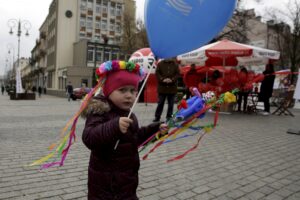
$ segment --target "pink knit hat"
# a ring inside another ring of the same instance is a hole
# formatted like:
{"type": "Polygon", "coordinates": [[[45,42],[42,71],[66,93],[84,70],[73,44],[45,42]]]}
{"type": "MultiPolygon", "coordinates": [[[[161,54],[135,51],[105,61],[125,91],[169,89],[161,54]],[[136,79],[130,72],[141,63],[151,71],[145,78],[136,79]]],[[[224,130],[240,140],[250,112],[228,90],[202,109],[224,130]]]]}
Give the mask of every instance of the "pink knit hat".
{"type": "Polygon", "coordinates": [[[145,74],[143,69],[137,64],[129,61],[129,62],[122,61],[116,60],[112,60],[114,61],[108,61],[101,64],[96,70],[97,78],[100,84],[104,79],[104,83],[102,87],[102,90],[105,96],[107,97],[115,90],[127,85],[131,85],[135,87],[137,90],[138,86],[138,83],[143,79],[145,74]]]}
{"type": "Polygon", "coordinates": [[[106,97],[107,97],[115,90],[120,88],[121,87],[128,85],[134,86],[137,90],[138,86],[138,84],[141,79],[141,78],[137,73],[133,73],[126,70],[121,70],[117,71],[112,71],[108,73],[106,78],[105,83],[103,87],[103,92],[106,97]]]}

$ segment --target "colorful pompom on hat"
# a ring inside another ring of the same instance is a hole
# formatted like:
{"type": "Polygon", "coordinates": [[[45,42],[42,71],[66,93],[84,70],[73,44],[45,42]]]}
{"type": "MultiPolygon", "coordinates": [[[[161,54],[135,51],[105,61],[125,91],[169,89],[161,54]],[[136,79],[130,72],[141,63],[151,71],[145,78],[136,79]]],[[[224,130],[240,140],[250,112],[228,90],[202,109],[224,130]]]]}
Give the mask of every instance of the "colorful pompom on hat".
{"type": "Polygon", "coordinates": [[[128,85],[132,85],[136,88],[138,88],[138,84],[144,77],[144,71],[139,65],[132,62],[128,62],[116,60],[112,60],[114,61],[108,61],[101,64],[96,70],[97,78],[100,79],[105,77],[105,81],[103,87],[103,92],[106,97],[107,97],[115,90],[123,86],[128,85]]]}

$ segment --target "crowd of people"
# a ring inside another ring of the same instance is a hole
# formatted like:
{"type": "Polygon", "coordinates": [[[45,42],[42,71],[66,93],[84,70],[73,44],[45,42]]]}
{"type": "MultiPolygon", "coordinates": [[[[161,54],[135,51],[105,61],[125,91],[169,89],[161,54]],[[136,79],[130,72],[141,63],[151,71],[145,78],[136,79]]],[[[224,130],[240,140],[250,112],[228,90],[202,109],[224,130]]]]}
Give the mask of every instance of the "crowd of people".
{"type": "MultiPolygon", "coordinates": [[[[247,113],[251,112],[252,107],[248,105],[250,101],[253,105],[253,101],[257,101],[255,106],[257,106],[257,102],[263,102],[263,109],[259,113],[263,115],[270,115],[270,100],[273,94],[273,90],[275,77],[274,68],[273,64],[267,64],[262,74],[256,74],[252,71],[249,72],[246,67],[242,66],[239,67],[239,71],[235,69],[227,70],[227,68],[224,72],[220,72],[220,69],[209,68],[202,70],[206,67],[198,68],[196,71],[196,67],[193,63],[187,72],[185,72],[183,76],[183,80],[186,86],[186,97],[189,98],[190,96],[190,88],[194,87],[198,88],[201,93],[204,93],[208,91],[214,91],[217,96],[224,92],[229,91],[233,88],[237,88],[240,90],[237,94],[237,111],[247,113]],[[255,99],[250,100],[250,94],[251,98],[256,97],[255,99]],[[227,86],[225,85],[231,85],[231,89],[227,86]]],[[[289,80],[285,80],[285,85],[290,85],[287,87],[291,88],[289,80]]]]}

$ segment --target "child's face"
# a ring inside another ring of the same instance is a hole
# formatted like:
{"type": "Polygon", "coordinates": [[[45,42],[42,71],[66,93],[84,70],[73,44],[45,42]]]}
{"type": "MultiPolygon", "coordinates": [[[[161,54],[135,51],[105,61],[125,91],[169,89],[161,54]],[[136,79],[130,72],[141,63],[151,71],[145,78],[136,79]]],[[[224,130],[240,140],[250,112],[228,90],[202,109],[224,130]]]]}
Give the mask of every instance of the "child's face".
{"type": "Polygon", "coordinates": [[[118,107],[123,110],[130,110],[136,98],[137,92],[136,88],[134,86],[128,85],[115,90],[109,95],[109,99],[118,107]]]}

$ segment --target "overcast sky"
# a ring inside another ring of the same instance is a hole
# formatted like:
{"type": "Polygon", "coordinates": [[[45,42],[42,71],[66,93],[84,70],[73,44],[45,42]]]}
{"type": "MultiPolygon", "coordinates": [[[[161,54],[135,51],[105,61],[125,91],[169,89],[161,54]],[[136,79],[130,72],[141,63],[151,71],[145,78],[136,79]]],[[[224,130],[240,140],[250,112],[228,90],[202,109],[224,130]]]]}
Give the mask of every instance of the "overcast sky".
{"type": "MultiPolygon", "coordinates": [[[[22,33],[20,47],[20,57],[30,57],[30,53],[35,44],[35,41],[38,37],[39,29],[48,13],[49,6],[52,0],[0,0],[0,14],[1,12],[0,22],[0,75],[3,75],[5,71],[11,66],[12,61],[12,57],[13,52],[9,55],[7,46],[14,46],[15,61],[17,57],[17,42],[16,29],[14,30],[14,34],[12,35],[9,34],[9,28],[7,24],[8,20],[12,18],[19,20],[29,20],[32,26],[29,32],[30,36],[25,38],[25,31],[22,33]]],[[[254,8],[258,14],[263,15],[265,8],[274,6],[279,8],[283,8],[285,4],[289,0],[262,0],[262,3],[259,5],[252,0],[245,0],[246,4],[243,6],[246,8],[254,8]]],[[[137,0],[137,16],[143,19],[144,4],[145,0],[137,0]]]]}

